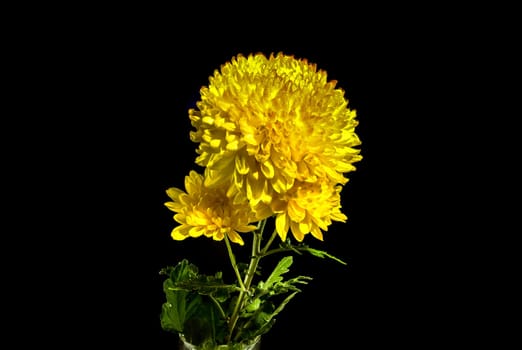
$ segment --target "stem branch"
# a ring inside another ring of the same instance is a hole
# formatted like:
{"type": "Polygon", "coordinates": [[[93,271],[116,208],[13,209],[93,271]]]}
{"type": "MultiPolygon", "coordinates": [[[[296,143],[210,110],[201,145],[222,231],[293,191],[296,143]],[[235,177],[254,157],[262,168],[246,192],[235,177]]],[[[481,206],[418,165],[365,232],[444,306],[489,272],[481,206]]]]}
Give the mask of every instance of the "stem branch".
{"type": "MultiPolygon", "coordinates": [[[[254,276],[257,269],[260,258],[262,235],[267,219],[259,221],[258,228],[253,232],[252,251],[250,261],[244,282],[240,282],[242,277],[238,276],[240,285],[242,283],[242,287],[229,322],[229,333],[227,338],[227,342],[231,340],[235,328],[241,311],[244,305],[246,293],[249,293],[254,276]]],[[[240,335],[239,331],[236,338],[240,335]]],[[[232,265],[235,265],[234,261],[232,265]]]]}
{"type": "Polygon", "coordinates": [[[234,271],[239,284],[240,284],[241,290],[241,291],[245,290],[245,285],[243,284],[241,275],[237,266],[237,263],[234,255],[232,249],[230,242],[227,236],[225,234],[225,241],[230,261],[234,271]]]}

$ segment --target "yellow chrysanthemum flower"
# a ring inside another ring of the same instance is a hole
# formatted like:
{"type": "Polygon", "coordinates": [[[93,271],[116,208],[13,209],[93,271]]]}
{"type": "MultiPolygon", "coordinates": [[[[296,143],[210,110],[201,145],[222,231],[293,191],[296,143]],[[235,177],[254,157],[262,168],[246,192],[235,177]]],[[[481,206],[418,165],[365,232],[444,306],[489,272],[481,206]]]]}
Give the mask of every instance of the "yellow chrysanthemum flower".
{"type": "Polygon", "coordinates": [[[185,178],[185,184],[186,192],[174,187],[167,189],[167,195],[173,200],[165,203],[166,207],[175,213],[174,220],[180,224],[172,230],[171,237],[176,240],[183,240],[189,237],[210,237],[217,241],[221,241],[226,235],[233,242],[243,245],[244,241],[239,234],[252,231],[258,226],[250,224],[259,220],[255,213],[250,207],[246,199],[238,192],[227,192],[226,186],[207,188],[204,184],[204,177],[195,171],[191,171],[185,178]]]}
{"type": "Polygon", "coordinates": [[[336,81],[327,81],[327,74],[304,59],[298,59],[281,53],[267,57],[260,53],[247,56],[238,55],[224,65],[209,78],[209,85],[200,88],[201,99],[197,104],[197,109],[189,109],[189,115],[195,131],[191,131],[191,140],[198,143],[196,164],[205,167],[205,185],[212,187],[226,183],[232,184],[245,194],[253,206],[261,202],[269,205],[275,197],[280,197],[294,188],[294,182],[307,183],[322,182],[324,178],[333,183],[345,184],[348,180],[343,174],[355,170],[354,164],[362,158],[356,146],[361,143],[354,129],[358,124],[355,111],[348,108],[348,103],[343,90],[336,88],[336,81]]]}
{"type": "Polygon", "coordinates": [[[278,234],[283,241],[285,240],[289,229],[291,230],[293,236],[299,241],[303,241],[305,235],[310,233],[319,240],[323,240],[322,230],[326,232],[333,221],[345,222],[347,219],[346,215],[341,212],[340,195],[343,186],[327,181],[323,181],[318,183],[296,182],[290,191],[286,193],[283,199],[274,200],[271,205],[273,210],[276,214],[275,226],[278,234]]]}

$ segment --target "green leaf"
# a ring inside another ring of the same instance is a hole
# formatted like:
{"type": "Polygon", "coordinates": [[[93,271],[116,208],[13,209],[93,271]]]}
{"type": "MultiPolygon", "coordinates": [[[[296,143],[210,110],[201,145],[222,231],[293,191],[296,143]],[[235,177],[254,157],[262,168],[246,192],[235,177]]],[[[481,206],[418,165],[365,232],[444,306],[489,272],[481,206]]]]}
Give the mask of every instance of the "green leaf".
{"type": "Polygon", "coordinates": [[[306,247],[304,247],[300,249],[308,252],[313,255],[317,257],[324,258],[329,258],[340,263],[344,265],[347,265],[347,263],[340,259],[324,251],[312,248],[306,247]]]}
{"type": "Polygon", "coordinates": [[[277,283],[272,287],[270,291],[269,290],[270,295],[274,295],[286,293],[290,291],[295,291],[300,292],[301,290],[295,285],[300,284],[308,284],[308,281],[313,279],[311,277],[307,276],[299,276],[292,279],[286,281],[282,281],[277,283]]]}
{"type": "Polygon", "coordinates": [[[168,275],[168,277],[163,283],[163,289],[166,299],[161,309],[160,318],[161,325],[163,329],[180,333],[184,332],[184,326],[186,321],[197,309],[199,304],[201,304],[201,297],[196,294],[190,293],[185,289],[177,287],[178,284],[197,277],[198,275],[198,269],[195,265],[191,264],[185,258],[174,267],[170,266],[161,270],[159,274],[168,275]]]}
{"type": "Polygon", "coordinates": [[[187,317],[187,302],[189,302],[189,311],[193,312],[197,299],[188,300],[189,294],[186,290],[182,290],[175,287],[175,284],[180,281],[192,278],[193,276],[197,276],[197,267],[191,264],[185,259],[178,263],[175,267],[168,267],[160,271],[160,274],[167,274],[168,278],[163,282],[163,289],[166,297],[166,301],[162,306],[162,310],[160,316],[161,325],[163,329],[180,333],[183,332],[185,321],[187,317]]]}
{"type": "Polygon", "coordinates": [[[186,300],[187,292],[183,291],[176,291],[171,288],[173,283],[171,279],[166,279],[163,284],[163,287],[167,300],[162,306],[162,311],[160,316],[162,328],[177,332],[182,332],[185,319],[186,300]]]}
{"type": "Polygon", "coordinates": [[[321,258],[328,258],[340,263],[344,265],[348,264],[341,259],[330,254],[325,251],[320,250],[312,248],[303,243],[299,244],[294,244],[289,239],[280,245],[281,248],[290,250],[299,254],[306,252],[314,256],[321,258]]]}
{"type": "Polygon", "coordinates": [[[263,289],[270,289],[274,284],[279,282],[283,280],[283,277],[281,276],[289,271],[289,267],[293,264],[293,256],[286,256],[281,259],[270,275],[267,279],[262,285],[260,282],[260,287],[262,286],[263,289]]]}
{"type": "Polygon", "coordinates": [[[225,320],[220,317],[214,304],[210,302],[207,296],[197,296],[202,299],[197,305],[197,307],[192,315],[186,319],[185,323],[184,336],[193,344],[198,346],[198,348],[205,342],[210,340],[215,341],[223,341],[225,337],[225,330],[227,329],[225,325],[225,320]]]}
{"type": "MultiPolygon", "coordinates": [[[[275,316],[281,312],[288,303],[298,292],[296,291],[286,297],[281,303],[273,312],[269,314],[265,314],[261,315],[263,317],[263,321],[261,327],[253,334],[256,335],[261,335],[267,333],[272,327],[275,322],[275,316]]],[[[259,322],[259,317],[258,320],[259,322]]]]}
{"type": "Polygon", "coordinates": [[[203,295],[218,295],[223,294],[228,295],[229,292],[240,289],[234,285],[225,284],[221,278],[216,276],[199,275],[194,278],[187,280],[180,281],[173,284],[171,288],[178,290],[182,290],[196,292],[203,295]]]}
{"type": "Polygon", "coordinates": [[[183,329],[184,320],[176,308],[172,304],[168,303],[163,303],[161,311],[160,318],[161,327],[165,330],[173,332],[182,333],[183,329]]]}
{"type": "Polygon", "coordinates": [[[163,285],[166,300],[162,307],[160,318],[163,329],[183,334],[191,343],[199,346],[207,341],[224,341],[226,334],[225,316],[220,302],[225,302],[230,299],[231,291],[237,290],[238,286],[225,284],[222,279],[222,273],[218,272],[214,276],[200,275],[197,267],[184,259],[175,266],[162,269],[159,274],[168,275],[163,285]]]}
{"type": "Polygon", "coordinates": [[[260,306],[261,304],[261,300],[258,298],[255,299],[245,307],[245,310],[248,312],[253,312],[257,310],[260,306]]]}
{"type": "Polygon", "coordinates": [[[193,264],[189,263],[187,259],[184,259],[178,263],[175,267],[170,269],[170,278],[173,282],[177,282],[185,280],[189,280],[194,278],[198,276],[199,272],[197,266],[193,264]]]}

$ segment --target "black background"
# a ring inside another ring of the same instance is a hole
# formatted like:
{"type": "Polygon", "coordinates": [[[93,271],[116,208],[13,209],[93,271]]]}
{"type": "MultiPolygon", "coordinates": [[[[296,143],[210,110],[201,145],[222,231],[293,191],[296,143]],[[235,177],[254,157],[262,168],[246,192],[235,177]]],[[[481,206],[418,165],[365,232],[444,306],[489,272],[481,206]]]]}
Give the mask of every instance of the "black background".
{"type": "Polygon", "coordinates": [[[165,205],[167,187],[182,187],[184,176],[194,167],[195,145],[189,139],[188,109],[199,99],[199,91],[214,71],[237,54],[284,52],[317,64],[346,94],[351,108],[357,111],[363,158],[342,192],[343,211],[349,218],[346,224],[334,223],[322,243],[307,236],[307,242],[347,261],[347,266],[311,257],[297,257],[290,273],[311,275],[314,279],[283,311],[272,330],[263,337],[263,348],[274,350],[288,348],[364,348],[432,343],[450,331],[432,320],[440,310],[443,291],[433,282],[437,276],[425,255],[433,253],[435,221],[427,217],[423,198],[435,189],[423,180],[426,153],[417,150],[425,141],[429,112],[421,107],[426,101],[423,81],[439,73],[424,60],[441,54],[431,45],[430,33],[412,33],[412,23],[404,26],[384,16],[376,18],[374,11],[353,11],[338,17],[334,8],[318,12],[310,8],[306,17],[270,12],[258,18],[211,16],[205,19],[188,10],[148,11],[141,13],[139,8],[124,8],[88,15],[76,11],[28,30],[19,45],[22,83],[31,93],[31,113],[35,118],[21,119],[24,128],[29,126],[32,145],[27,153],[24,202],[35,203],[36,210],[27,211],[18,227],[30,252],[19,256],[20,262],[31,261],[28,276],[23,274],[25,300],[22,324],[53,344],[69,344],[73,338],[78,344],[123,347],[139,343],[148,349],[175,348],[176,337],[160,329],[159,314],[163,300],[161,268],[187,257],[208,270],[227,267],[223,246],[203,239],[174,242],[169,235],[175,223],[165,205]]]}

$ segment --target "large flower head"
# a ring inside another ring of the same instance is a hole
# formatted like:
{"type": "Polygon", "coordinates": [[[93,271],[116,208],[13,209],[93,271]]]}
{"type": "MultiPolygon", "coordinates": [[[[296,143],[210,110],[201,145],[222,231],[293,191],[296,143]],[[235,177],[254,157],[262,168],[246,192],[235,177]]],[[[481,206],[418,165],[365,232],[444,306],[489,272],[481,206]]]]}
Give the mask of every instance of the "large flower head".
{"type": "MultiPolygon", "coordinates": [[[[246,56],[238,55],[225,64],[210,77],[208,86],[203,86],[200,91],[201,98],[195,108],[189,110],[190,121],[195,130],[191,132],[191,140],[198,143],[196,163],[205,168],[205,184],[210,187],[227,185],[237,189],[246,196],[252,206],[266,205],[281,217],[281,212],[273,207],[280,207],[280,202],[293,203],[287,193],[292,193],[293,197],[308,183],[320,188],[326,183],[344,185],[348,180],[345,174],[356,169],[354,163],[362,159],[358,148],[360,140],[355,131],[357,125],[356,112],[348,107],[348,102],[342,89],[336,87],[337,81],[328,81],[326,72],[305,60],[281,53],[268,56],[259,53],[246,56]]],[[[324,228],[325,217],[338,217],[334,215],[318,215],[316,209],[304,208],[307,213],[307,219],[287,221],[301,224],[302,229],[292,231],[298,240],[310,228],[315,237],[320,237],[316,227],[324,228]]],[[[284,217],[292,218],[288,211],[284,217]]]]}
{"type": "Polygon", "coordinates": [[[183,240],[189,237],[197,237],[204,236],[219,241],[226,236],[233,242],[243,245],[244,242],[239,233],[249,232],[255,230],[257,226],[250,224],[259,220],[259,218],[246,201],[241,199],[242,195],[238,192],[227,192],[227,188],[222,186],[209,188],[204,185],[204,177],[195,171],[191,171],[185,178],[185,184],[186,192],[174,187],[167,189],[167,195],[173,200],[165,203],[166,207],[175,213],[174,220],[180,224],[173,229],[171,235],[174,240],[183,240]]]}

